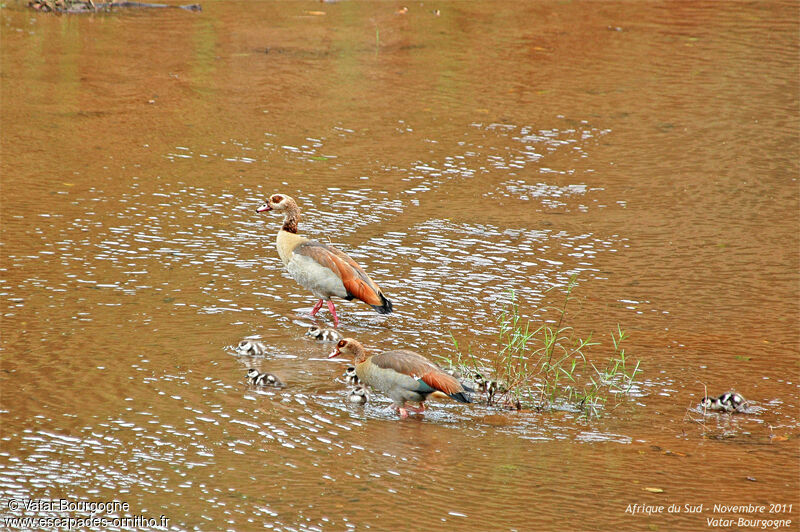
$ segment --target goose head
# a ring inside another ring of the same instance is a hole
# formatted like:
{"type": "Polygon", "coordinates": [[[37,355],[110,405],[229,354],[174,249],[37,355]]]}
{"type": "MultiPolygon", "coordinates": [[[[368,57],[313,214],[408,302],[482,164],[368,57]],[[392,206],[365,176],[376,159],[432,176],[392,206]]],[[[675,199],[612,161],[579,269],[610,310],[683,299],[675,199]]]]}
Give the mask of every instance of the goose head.
{"type": "Polygon", "coordinates": [[[286,210],[293,206],[297,207],[293,199],[289,196],[281,194],[273,194],[259,207],[255,211],[260,212],[272,211],[281,212],[286,210]]]}
{"type": "Polygon", "coordinates": [[[349,355],[353,356],[356,363],[357,364],[366,360],[366,353],[361,343],[352,338],[345,338],[338,342],[333,352],[327,358],[334,358],[341,355],[349,355]]]}

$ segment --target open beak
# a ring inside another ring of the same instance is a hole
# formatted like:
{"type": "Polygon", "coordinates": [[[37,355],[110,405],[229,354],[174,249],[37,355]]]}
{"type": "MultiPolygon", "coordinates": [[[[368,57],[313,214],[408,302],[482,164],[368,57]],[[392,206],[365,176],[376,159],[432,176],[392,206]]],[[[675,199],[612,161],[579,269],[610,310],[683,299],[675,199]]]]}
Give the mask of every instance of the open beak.
{"type": "Polygon", "coordinates": [[[266,202],[259,207],[256,210],[257,213],[268,211],[271,211],[272,209],[269,204],[269,203],[266,202]]]}
{"type": "Polygon", "coordinates": [[[340,355],[341,353],[338,348],[333,349],[335,350],[329,354],[328,358],[330,359],[340,355]]]}

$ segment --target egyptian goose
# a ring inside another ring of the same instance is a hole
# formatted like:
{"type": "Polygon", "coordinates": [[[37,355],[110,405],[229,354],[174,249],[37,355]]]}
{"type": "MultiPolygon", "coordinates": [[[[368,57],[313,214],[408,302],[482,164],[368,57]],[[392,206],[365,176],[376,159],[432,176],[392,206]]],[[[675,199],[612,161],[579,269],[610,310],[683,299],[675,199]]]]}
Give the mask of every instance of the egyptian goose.
{"type": "Polygon", "coordinates": [[[363,386],[355,386],[348,395],[348,401],[355,404],[359,404],[364,405],[367,401],[367,389],[363,386]]]}
{"type": "Polygon", "coordinates": [[[343,338],[339,332],[334,329],[325,328],[321,328],[317,326],[311,326],[305,335],[316,339],[325,342],[337,342],[343,338]]]}
{"type": "Polygon", "coordinates": [[[733,391],[722,394],[717,398],[704,397],[700,405],[705,409],[717,411],[734,412],[743,412],[747,407],[747,403],[743,396],[733,391]]]}
{"type": "Polygon", "coordinates": [[[392,312],[392,304],[361,267],[345,253],[333,247],[298,235],[299,209],[294,199],[286,195],[273,194],[256,212],[274,211],[285,215],[283,225],[277,236],[277,245],[278,253],[288,272],[299,284],[313,293],[319,300],[312,310],[311,315],[315,316],[325,301],[334,319],[334,327],[338,326],[338,318],[331,297],[336,296],[347,300],[358,299],[373,307],[378,313],[387,314],[392,312]]]}
{"type": "Polygon", "coordinates": [[[430,395],[438,391],[457,401],[465,403],[471,402],[466,389],[458,380],[419,354],[409,350],[395,350],[372,356],[368,355],[361,343],[351,338],[346,338],[339,341],[335,349],[329,356],[330,359],[343,354],[353,354],[358,380],[385,393],[394,401],[390,407],[398,411],[401,418],[408,418],[408,411],[421,413],[425,410],[424,401],[430,395]],[[420,403],[420,407],[405,407],[407,401],[420,403]]]}
{"type": "Polygon", "coordinates": [[[242,340],[237,347],[236,351],[243,355],[254,356],[262,356],[265,354],[266,350],[265,346],[261,343],[253,340],[242,340]]]}
{"type": "Polygon", "coordinates": [[[281,380],[273,374],[269,373],[261,373],[257,370],[253,368],[248,369],[246,376],[252,385],[264,387],[269,386],[280,388],[284,386],[281,380]]]}

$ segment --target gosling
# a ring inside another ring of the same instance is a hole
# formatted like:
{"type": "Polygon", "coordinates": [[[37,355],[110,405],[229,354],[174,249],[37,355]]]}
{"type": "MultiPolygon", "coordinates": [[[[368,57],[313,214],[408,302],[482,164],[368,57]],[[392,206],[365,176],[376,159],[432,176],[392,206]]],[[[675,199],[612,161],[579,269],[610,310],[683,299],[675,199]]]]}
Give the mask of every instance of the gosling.
{"type": "Polygon", "coordinates": [[[733,412],[743,412],[747,407],[747,403],[743,396],[735,392],[731,391],[723,394],[716,398],[704,397],[700,404],[704,409],[716,411],[733,412]]]}
{"type": "Polygon", "coordinates": [[[237,352],[242,355],[253,356],[263,356],[266,352],[265,346],[261,343],[254,340],[242,340],[239,344],[236,349],[237,352]]]}
{"type": "Polygon", "coordinates": [[[348,395],[347,398],[350,403],[361,405],[366,404],[367,400],[367,389],[363,386],[360,385],[353,388],[348,395]]]}
{"type": "Polygon", "coordinates": [[[308,336],[324,342],[337,342],[343,338],[341,334],[337,331],[333,329],[325,328],[321,328],[317,326],[311,326],[304,336],[308,336]]]}
{"type": "Polygon", "coordinates": [[[257,370],[253,368],[248,369],[246,376],[249,382],[254,386],[267,387],[273,387],[282,388],[284,385],[278,377],[270,373],[261,373],[257,370]]]}
{"type": "Polygon", "coordinates": [[[356,373],[356,367],[351,366],[346,369],[344,376],[344,380],[347,385],[359,385],[359,379],[356,373]]]}

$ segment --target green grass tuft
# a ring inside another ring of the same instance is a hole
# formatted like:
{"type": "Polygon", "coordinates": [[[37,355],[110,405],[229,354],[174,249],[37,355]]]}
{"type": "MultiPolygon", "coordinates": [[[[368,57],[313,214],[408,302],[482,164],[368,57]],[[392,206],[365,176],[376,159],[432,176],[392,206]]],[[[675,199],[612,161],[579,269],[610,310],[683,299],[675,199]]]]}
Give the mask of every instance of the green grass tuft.
{"type": "Polygon", "coordinates": [[[607,401],[608,395],[613,395],[616,401],[630,393],[640,369],[640,362],[629,360],[622,343],[629,337],[619,325],[611,334],[613,353],[602,363],[593,356],[600,344],[592,339],[591,332],[585,339],[578,336],[569,324],[567,310],[578,277],[574,275],[566,285],[563,306],[547,309],[557,314],[557,320],[537,325],[522,318],[514,291],[510,292],[510,300],[498,317],[499,330],[498,337],[499,352],[493,357],[490,368],[485,368],[469,349],[463,354],[455,337],[451,334],[457,353],[452,357],[444,357],[450,366],[456,369],[465,377],[474,379],[478,376],[499,383],[495,397],[488,393],[488,403],[499,397],[506,405],[542,411],[557,408],[577,409],[587,416],[598,416],[607,401]]]}

